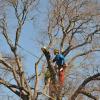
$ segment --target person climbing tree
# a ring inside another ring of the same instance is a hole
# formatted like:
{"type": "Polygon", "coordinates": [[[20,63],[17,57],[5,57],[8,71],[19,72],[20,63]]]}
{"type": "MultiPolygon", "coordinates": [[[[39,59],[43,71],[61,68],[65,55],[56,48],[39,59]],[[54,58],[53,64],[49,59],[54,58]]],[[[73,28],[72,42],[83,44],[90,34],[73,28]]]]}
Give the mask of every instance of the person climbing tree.
{"type": "Polygon", "coordinates": [[[61,52],[60,54],[58,49],[54,49],[54,53],[55,57],[53,60],[54,63],[55,61],[58,67],[58,73],[59,81],[60,85],[64,85],[64,70],[66,67],[65,61],[64,57],[62,53],[61,52]]]}

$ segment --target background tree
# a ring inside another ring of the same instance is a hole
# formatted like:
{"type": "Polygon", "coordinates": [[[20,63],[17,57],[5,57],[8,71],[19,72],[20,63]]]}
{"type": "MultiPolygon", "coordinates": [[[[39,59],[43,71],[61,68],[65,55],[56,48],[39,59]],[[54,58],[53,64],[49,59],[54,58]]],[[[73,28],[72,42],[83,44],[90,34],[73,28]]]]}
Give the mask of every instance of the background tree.
{"type": "MultiPolygon", "coordinates": [[[[100,22],[99,16],[100,18],[99,11],[100,13],[99,6],[99,1],[95,0],[49,0],[48,8],[49,8],[48,13],[47,19],[44,20],[40,26],[44,26],[41,33],[36,39],[39,43],[39,52],[41,53],[36,53],[35,57],[38,59],[34,60],[33,69],[34,67],[33,75],[28,76],[25,69],[25,61],[21,55],[24,51],[32,55],[34,55],[30,52],[25,49],[20,45],[23,42],[20,42],[22,38],[23,30],[25,30],[27,23],[33,22],[34,16],[33,16],[37,11],[41,10],[41,6],[39,6],[38,0],[6,0],[4,4],[5,4],[3,13],[1,15],[0,20],[0,24],[1,36],[3,36],[2,40],[6,39],[6,44],[8,45],[7,54],[2,51],[0,58],[0,83],[6,87],[14,93],[23,100],[39,100],[42,95],[43,100],[45,99],[44,96],[52,100],[56,98],[58,100],[65,98],[70,100],[81,99],[85,100],[84,95],[95,100],[100,97],[100,88],[99,90],[100,78],[99,57],[100,57],[99,53],[100,49],[100,31],[99,20],[100,22]],[[65,84],[62,90],[59,93],[59,88],[57,87],[56,80],[53,80],[54,72],[52,62],[52,56],[54,57],[51,50],[55,48],[59,48],[59,50],[62,50],[68,65],[65,72],[65,84]],[[45,77],[45,70],[49,70],[52,76],[51,80],[47,81],[46,85],[44,81],[40,81],[45,77]],[[9,20],[9,18],[13,15],[16,21],[12,24],[12,27],[10,23],[14,19],[9,20]],[[42,48],[42,46],[46,46],[47,50],[49,50],[50,54],[42,48]],[[11,29],[14,24],[16,28],[11,29]],[[10,16],[9,15],[10,12],[12,12],[10,16]],[[37,8],[37,10],[34,9],[37,8]]],[[[41,12],[39,12],[40,16],[44,17],[41,12]]],[[[29,75],[30,73],[31,67],[28,71],[29,75]]],[[[38,26],[38,30],[42,30],[38,26]]],[[[34,40],[32,44],[35,44],[34,40]]],[[[35,37],[36,35],[32,36],[35,37]]],[[[27,41],[24,42],[27,43],[27,41]]]]}
{"type": "MultiPolygon", "coordinates": [[[[61,0],[56,0],[54,1],[50,0],[51,6],[52,4],[51,10],[51,14],[50,12],[49,17],[48,34],[50,41],[51,45],[52,44],[51,48],[54,47],[54,48],[56,47],[64,50],[63,54],[68,58],[67,62],[69,66],[66,70],[66,78],[65,89],[64,94],[67,94],[67,97],[70,98],[74,91],[82,80],[82,79],[87,77],[87,75],[91,75],[94,73],[98,73],[100,70],[98,67],[99,65],[98,60],[98,56],[96,61],[96,55],[100,50],[100,41],[97,39],[100,37],[99,30],[100,32],[99,23],[99,12],[98,8],[99,6],[99,2],[95,1],[86,0],[80,1],[82,0],[61,0]],[[79,84],[78,82],[79,80],[79,84]]],[[[94,87],[99,87],[97,82],[94,87]]],[[[80,93],[84,95],[89,96],[84,93],[80,93]]],[[[94,95],[98,95],[98,93],[94,93],[94,95]]],[[[98,77],[100,77],[99,73],[98,77]]],[[[50,66],[49,62],[48,65],[50,66]]],[[[91,85],[93,85],[92,82],[91,85]]],[[[92,98],[92,96],[89,97],[92,98]]]]}
{"type": "Polygon", "coordinates": [[[5,57],[3,54],[0,58],[0,61],[2,69],[7,71],[12,75],[9,77],[13,78],[14,81],[12,81],[16,84],[12,84],[6,79],[2,77],[0,77],[0,83],[2,84],[9,89],[14,93],[24,100],[33,100],[36,98],[32,95],[36,92],[32,93],[32,91],[31,87],[30,87],[26,76],[24,71],[21,59],[18,53],[18,46],[19,46],[18,44],[19,40],[23,27],[25,23],[28,19],[28,18],[32,16],[29,16],[31,10],[37,5],[38,1],[32,0],[7,0],[9,1],[5,1],[5,4],[8,6],[5,6],[5,11],[2,16],[1,21],[0,19],[0,24],[1,32],[5,39],[7,44],[8,44],[9,47],[11,52],[13,53],[12,57],[5,57]],[[12,12],[14,11],[14,15],[16,19],[16,27],[14,34],[14,40],[10,38],[9,28],[10,26],[8,25],[9,21],[8,14],[7,16],[8,11],[6,10],[10,9],[12,12]],[[12,9],[13,7],[13,10],[11,10],[12,9]],[[7,11],[7,14],[6,12],[7,11]]]}

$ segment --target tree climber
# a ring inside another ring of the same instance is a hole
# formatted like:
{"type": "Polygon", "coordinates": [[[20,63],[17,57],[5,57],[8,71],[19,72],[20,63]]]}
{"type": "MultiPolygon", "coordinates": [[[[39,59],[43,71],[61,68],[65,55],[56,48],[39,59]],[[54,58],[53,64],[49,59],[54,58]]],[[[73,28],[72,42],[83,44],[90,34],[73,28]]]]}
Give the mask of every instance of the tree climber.
{"type": "Polygon", "coordinates": [[[60,85],[64,85],[64,70],[66,67],[65,60],[63,54],[59,53],[59,50],[58,49],[54,49],[54,53],[55,57],[53,60],[54,63],[55,61],[58,67],[58,71],[59,81],[60,85]]]}

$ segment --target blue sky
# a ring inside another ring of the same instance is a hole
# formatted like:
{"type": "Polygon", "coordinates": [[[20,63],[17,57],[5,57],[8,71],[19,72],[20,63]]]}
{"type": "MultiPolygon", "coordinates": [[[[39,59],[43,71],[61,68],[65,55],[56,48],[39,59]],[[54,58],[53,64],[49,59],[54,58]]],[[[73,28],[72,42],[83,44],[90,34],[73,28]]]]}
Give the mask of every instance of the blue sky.
{"type": "MultiPolygon", "coordinates": [[[[41,39],[41,37],[40,32],[45,29],[46,21],[47,23],[46,15],[48,11],[47,9],[48,5],[48,0],[44,0],[44,2],[41,0],[40,0],[39,7],[35,10],[36,11],[32,14],[36,17],[32,20],[34,21],[30,21],[25,24],[21,33],[19,44],[22,48],[19,48],[19,52],[22,56],[23,58],[24,56],[23,60],[23,64],[25,69],[25,73],[26,72],[28,76],[34,74],[34,65],[35,63],[38,59],[32,55],[35,55],[39,57],[40,57],[41,53],[42,55],[41,49],[39,45],[40,44],[36,41],[38,37],[39,40],[39,35],[41,39]]],[[[8,17],[7,15],[8,20],[9,34],[12,39],[13,41],[14,39],[14,35],[15,37],[14,33],[15,35],[16,25],[17,25],[14,13],[14,11],[10,9],[12,8],[8,8],[7,13],[8,11],[8,17]]],[[[11,53],[11,52],[8,45],[7,45],[5,40],[1,33],[0,34],[0,53],[12,54],[11,53]]],[[[10,91],[8,90],[6,91],[4,92],[6,92],[10,91]]],[[[0,100],[2,100],[1,97],[0,100]]],[[[9,93],[12,95],[10,92],[9,93]]],[[[4,93],[3,95],[5,95],[4,93]]],[[[40,67],[41,69],[41,66],[40,67]]]]}
{"type": "MultiPolygon", "coordinates": [[[[23,47],[25,49],[23,52],[23,49],[19,48],[19,53],[21,53],[21,55],[25,57],[25,64],[24,62],[26,69],[29,69],[29,67],[33,67],[34,66],[34,62],[36,62],[37,58],[28,53],[29,52],[31,52],[32,54],[38,56],[39,58],[42,52],[41,53],[41,49],[39,43],[38,44],[37,39],[41,38],[40,32],[44,30],[45,28],[45,24],[47,24],[43,22],[45,21],[46,23],[47,6],[48,0],[44,0],[44,2],[41,0],[40,1],[39,6],[36,10],[33,15],[36,17],[32,20],[34,21],[30,21],[25,24],[21,33],[19,45],[23,47]],[[27,50],[28,52],[26,52],[27,50]]],[[[9,7],[8,12],[8,24],[10,36],[14,41],[15,34],[14,36],[15,32],[16,26],[17,25],[15,17],[13,10],[11,11],[9,10],[11,10],[9,7]]],[[[8,45],[5,42],[4,38],[0,33],[0,51],[7,52],[5,53],[10,53],[8,45]]],[[[29,71],[32,71],[33,73],[34,68],[31,68],[33,69],[29,71]]]]}
{"type": "MultiPolygon", "coordinates": [[[[36,41],[37,39],[40,40],[44,33],[43,32],[45,29],[46,31],[47,25],[47,15],[49,6],[48,4],[48,0],[40,0],[39,7],[34,11],[36,12],[32,13],[35,17],[33,21],[31,21],[27,22],[23,28],[23,31],[22,29],[19,45],[23,48],[19,48],[19,52],[22,56],[23,58],[24,56],[23,60],[23,64],[25,69],[25,73],[26,72],[28,76],[34,74],[34,65],[35,63],[38,59],[34,56],[32,55],[35,55],[39,57],[40,57],[41,53],[42,55],[41,49],[41,45],[38,45],[40,44],[36,41]],[[40,34],[41,33],[43,34],[40,34]]],[[[11,12],[8,8],[8,14],[9,20],[8,18],[9,25],[8,23],[10,36],[14,41],[14,37],[16,26],[16,20],[14,14],[13,16],[14,12],[12,10],[11,12]]],[[[9,48],[5,41],[3,36],[0,33],[0,53],[4,53],[9,54],[10,52],[9,48]]],[[[70,55],[71,56],[75,53],[77,52],[75,50],[75,52],[74,51],[72,55],[71,52],[68,56],[70,59],[70,55]]],[[[98,59],[96,59],[96,62],[99,62],[100,55],[98,55],[98,59]]],[[[39,69],[40,71],[42,66],[40,64],[39,69]]],[[[76,65],[75,69],[77,70],[77,69],[79,70],[76,65]]],[[[78,65],[78,59],[76,63],[75,61],[75,65],[77,63],[78,65]]],[[[68,58],[65,59],[68,60],[68,58]]],[[[2,100],[1,97],[0,100],[2,100]]],[[[10,94],[12,95],[11,92],[10,94]]]]}

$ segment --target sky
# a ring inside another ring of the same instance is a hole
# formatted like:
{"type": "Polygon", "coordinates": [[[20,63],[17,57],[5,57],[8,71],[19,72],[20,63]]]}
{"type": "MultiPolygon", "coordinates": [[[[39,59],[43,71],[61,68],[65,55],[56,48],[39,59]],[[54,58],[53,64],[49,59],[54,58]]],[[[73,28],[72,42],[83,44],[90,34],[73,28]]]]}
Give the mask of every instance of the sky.
{"type": "MultiPolygon", "coordinates": [[[[19,44],[22,47],[19,47],[18,51],[21,55],[23,58],[23,63],[26,74],[29,76],[34,74],[34,67],[35,63],[38,59],[37,57],[39,57],[40,57],[42,53],[41,48],[41,47],[37,41],[36,40],[40,38],[41,38],[40,32],[45,29],[46,21],[46,16],[47,18],[46,13],[49,11],[47,10],[48,4],[48,0],[44,0],[44,3],[43,0],[40,0],[38,8],[37,7],[33,14],[35,18],[34,17],[33,21],[30,21],[25,24],[21,33],[19,44]],[[45,22],[44,24],[42,23],[45,22]],[[34,56],[38,56],[36,57],[34,56]]],[[[14,40],[14,37],[16,26],[17,25],[14,13],[14,11],[10,9],[12,8],[7,8],[8,17],[7,15],[8,21],[9,33],[10,37],[14,40]]],[[[0,54],[3,53],[3,54],[5,53],[9,55],[10,54],[11,54],[9,47],[6,43],[5,39],[4,38],[0,32],[0,54]]],[[[10,92],[7,88],[6,91],[2,91],[1,93],[3,93],[3,96],[9,93],[10,93],[11,97],[12,96],[12,92],[10,92]]],[[[0,95],[0,100],[2,100],[2,98],[0,95]]],[[[6,95],[5,97],[5,100],[7,99],[6,95]]],[[[39,66],[40,68],[42,67],[40,66],[39,66]]]]}
{"type": "MultiPolygon", "coordinates": [[[[48,0],[40,0],[40,2],[38,8],[34,11],[36,12],[32,13],[35,17],[32,21],[27,22],[23,28],[23,29],[21,33],[19,44],[22,47],[19,47],[19,52],[23,58],[23,63],[25,71],[28,77],[29,76],[34,74],[34,67],[35,63],[38,59],[37,57],[39,57],[40,57],[42,53],[41,49],[42,45],[41,45],[35,40],[41,40],[41,37],[43,40],[43,38],[46,39],[46,37],[42,37],[45,33],[43,35],[43,31],[47,28],[47,15],[49,6],[48,4],[48,0]],[[38,56],[36,57],[34,56],[38,56]]],[[[16,21],[13,10],[10,9],[10,8],[6,11],[8,11],[8,15],[9,19],[8,18],[9,25],[8,23],[10,36],[14,41],[14,35],[16,27],[16,21]]],[[[10,50],[4,39],[4,38],[1,33],[0,36],[0,53],[3,53],[10,54],[10,50]]],[[[6,95],[6,91],[7,92],[10,90],[4,91],[5,93],[2,95],[6,95]]],[[[40,64],[39,69],[40,71],[42,66],[40,64]]],[[[72,54],[69,54],[68,57],[72,56],[72,54]]],[[[78,69],[77,68],[78,65],[74,68],[74,69],[78,69]]],[[[9,92],[11,96],[12,96],[12,92],[9,92]]],[[[0,100],[2,100],[2,98],[0,95],[0,100]]],[[[98,58],[100,58],[100,55],[98,55],[98,58]]],[[[97,59],[97,62],[99,62],[99,59],[97,59]]],[[[1,94],[3,91],[0,90],[1,94]]],[[[78,59],[76,63],[78,64],[78,63],[78,59]]],[[[77,52],[75,50],[75,52],[73,54],[77,52]]],[[[68,60],[68,58],[65,59],[68,60]]],[[[16,97],[15,94],[14,96],[16,97]]],[[[6,99],[6,96],[5,97],[6,99]]]]}
{"type": "MultiPolygon", "coordinates": [[[[24,55],[25,61],[25,68],[26,66],[29,70],[29,67],[33,67],[34,64],[33,64],[37,59],[34,55],[38,56],[39,58],[42,52],[41,51],[41,47],[39,43],[36,41],[40,39],[38,38],[41,38],[40,32],[44,30],[45,29],[45,25],[42,24],[46,18],[47,8],[46,10],[47,6],[47,1],[49,0],[44,0],[44,2],[41,1],[43,0],[40,0],[39,6],[35,11],[33,15],[36,17],[32,20],[34,21],[30,21],[25,24],[21,33],[19,44],[22,47],[19,47],[19,54],[20,52],[23,57],[24,55]]],[[[14,35],[16,27],[16,20],[14,14],[13,16],[14,12],[12,11],[11,10],[10,14],[8,10],[8,16],[6,16],[10,18],[8,20],[9,24],[8,24],[10,36],[14,41],[14,35]]],[[[3,51],[7,53],[11,53],[10,52],[8,45],[5,42],[4,38],[0,33],[0,51],[3,51]]],[[[10,10],[12,9],[7,9],[10,10]]],[[[34,68],[33,69],[34,71],[34,68]]]]}

